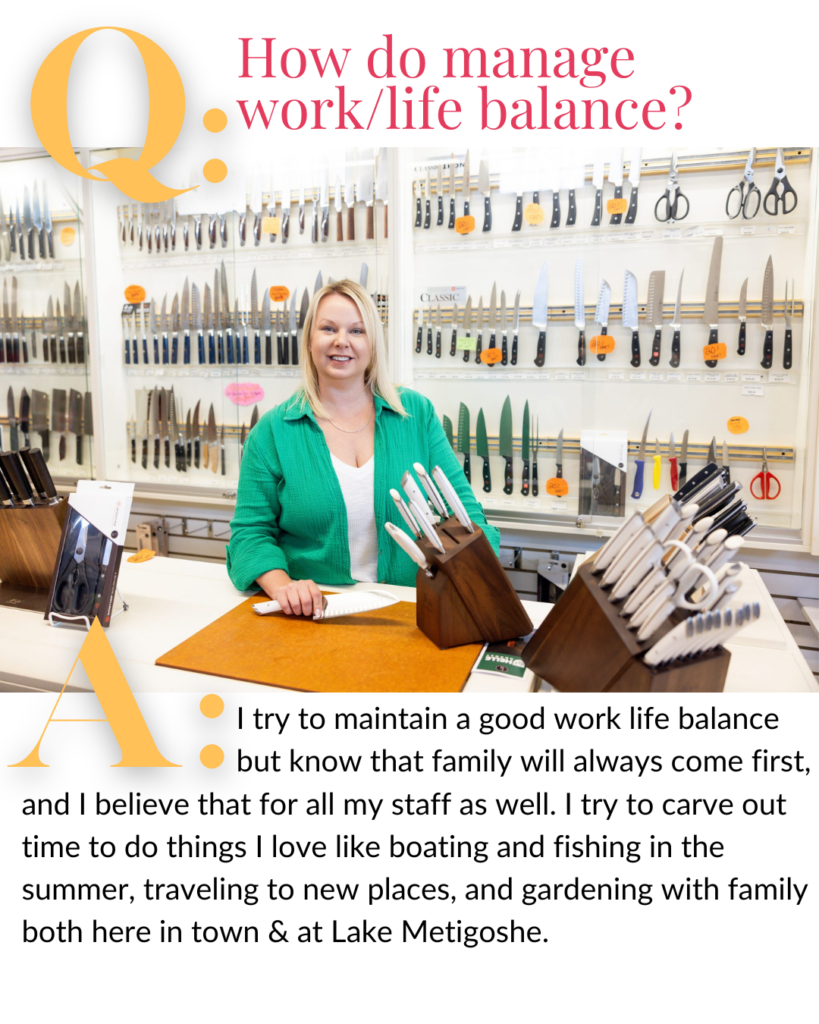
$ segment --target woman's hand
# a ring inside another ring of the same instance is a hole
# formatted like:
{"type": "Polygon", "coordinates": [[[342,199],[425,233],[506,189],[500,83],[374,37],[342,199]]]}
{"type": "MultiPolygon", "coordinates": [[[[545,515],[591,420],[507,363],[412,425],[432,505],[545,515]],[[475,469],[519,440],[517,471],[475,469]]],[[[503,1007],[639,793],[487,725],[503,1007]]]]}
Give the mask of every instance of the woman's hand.
{"type": "Polygon", "coordinates": [[[292,581],[283,570],[271,570],[258,578],[257,582],[271,599],[278,601],[284,613],[288,615],[313,616],[316,610],[324,610],[324,599],[318,586],[313,580],[292,581]]]}

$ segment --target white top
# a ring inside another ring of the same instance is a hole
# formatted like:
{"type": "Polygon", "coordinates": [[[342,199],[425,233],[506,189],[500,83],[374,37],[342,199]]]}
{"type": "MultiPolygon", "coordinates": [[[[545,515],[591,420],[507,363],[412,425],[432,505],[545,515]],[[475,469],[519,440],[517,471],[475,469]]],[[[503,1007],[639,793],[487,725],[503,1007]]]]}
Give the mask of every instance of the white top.
{"type": "Polygon", "coordinates": [[[377,582],[378,541],[374,510],[374,454],[363,467],[349,466],[330,453],[332,461],[346,505],[348,525],[348,540],[350,552],[350,571],[353,579],[360,582],[377,582]]]}

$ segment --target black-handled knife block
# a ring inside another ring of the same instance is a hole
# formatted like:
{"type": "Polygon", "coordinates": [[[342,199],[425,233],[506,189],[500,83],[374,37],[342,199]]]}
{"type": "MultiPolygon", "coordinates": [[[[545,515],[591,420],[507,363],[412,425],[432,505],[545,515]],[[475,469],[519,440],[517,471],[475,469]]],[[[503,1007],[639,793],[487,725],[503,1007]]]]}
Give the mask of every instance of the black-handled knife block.
{"type": "Polygon", "coordinates": [[[560,691],[581,693],[604,692],[723,692],[731,655],[722,647],[694,658],[655,667],[646,664],[640,656],[684,618],[684,613],[676,612],[648,642],[639,642],[634,632],[627,628],[627,619],[619,616],[623,602],[611,603],[608,599],[610,591],[600,587],[600,577],[591,574],[591,562],[586,562],[580,568],[572,581],[522,652],[522,660],[536,675],[560,691]]]}
{"type": "Polygon", "coordinates": [[[4,507],[0,511],[0,605],[44,612],[47,606],[49,590],[58,555],[63,525],[68,507],[67,500],[63,498],[56,503],[48,505],[4,507]]]}
{"type": "Polygon", "coordinates": [[[424,537],[417,541],[429,563],[433,578],[428,577],[424,570],[419,570],[416,579],[416,621],[419,628],[441,649],[477,642],[496,642],[515,639],[531,633],[533,625],[499,560],[482,530],[478,526],[472,534],[453,517],[449,517],[436,528],[445,550],[442,555],[424,537]]]}

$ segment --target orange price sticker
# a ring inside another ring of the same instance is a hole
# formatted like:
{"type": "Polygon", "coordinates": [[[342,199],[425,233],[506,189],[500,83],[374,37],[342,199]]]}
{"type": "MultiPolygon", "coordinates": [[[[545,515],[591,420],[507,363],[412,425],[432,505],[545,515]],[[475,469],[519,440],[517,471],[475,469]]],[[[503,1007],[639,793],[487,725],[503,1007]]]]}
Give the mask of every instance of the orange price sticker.
{"type": "Polygon", "coordinates": [[[750,426],[748,421],[745,417],[739,416],[733,416],[727,420],[727,428],[730,433],[735,434],[742,434],[747,432],[750,426]]]}
{"type": "Polygon", "coordinates": [[[60,241],[64,246],[68,247],[73,245],[76,237],[76,232],[74,228],[70,227],[63,227],[60,233],[60,241]]]}
{"type": "Polygon", "coordinates": [[[289,289],[285,286],[271,286],[269,292],[271,301],[275,302],[286,301],[290,296],[289,289]]]}
{"type": "Polygon", "coordinates": [[[280,231],[281,225],[280,218],[275,216],[266,216],[262,218],[261,233],[264,234],[272,234],[277,235],[280,231]]]}
{"type": "Polygon", "coordinates": [[[628,201],[624,198],[615,198],[607,201],[607,212],[610,214],[621,214],[627,211],[628,207],[628,201]]]}
{"type": "Polygon", "coordinates": [[[531,203],[524,208],[523,217],[527,224],[532,225],[539,225],[545,218],[545,212],[541,204],[531,203]]]}
{"type": "Polygon", "coordinates": [[[704,346],[703,351],[703,356],[706,361],[713,361],[723,359],[727,357],[727,347],[725,343],[717,343],[704,346]]]}
{"type": "Polygon", "coordinates": [[[468,234],[475,230],[475,218],[470,215],[457,218],[455,222],[455,229],[457,234],[468,234]]]}
{"type": "Polygon", "coordinates": [[[126,288],[124,294],[127,302],[133,305],[141,303],[145,300],[146,294],[145,290],[142,286],[136,285],[131,285],[126,288]]]}
{"type": "Polygon", "coordinates": [[[140,563],[145,562],[151,559],[156,555],[156,551],[149,549],[142,549],[137,552],[128,558],[128,562],[135,563],[140,563]]]}
{"type": "Polygon", "coordinates": [[[483,363],[490,365],[496,364],[502,360],[502,351],[498,348],[490,348],[482,351],[480,358],[483,363]]]}
{"type": "Polygon", "coordinates": [[[592,338],[589,344],[590,352],[600,354],[606,354],[615,350],[615,341],[613,337],[608,335],[600,335],[592,338]]]}
{"type": "Polygon", "coordinates": [[[562,478],[550,478],[546,485],[546,492],[550,495],[560,497],[567,495],[569,491],[569,487],[567,481],[562,478]]]}

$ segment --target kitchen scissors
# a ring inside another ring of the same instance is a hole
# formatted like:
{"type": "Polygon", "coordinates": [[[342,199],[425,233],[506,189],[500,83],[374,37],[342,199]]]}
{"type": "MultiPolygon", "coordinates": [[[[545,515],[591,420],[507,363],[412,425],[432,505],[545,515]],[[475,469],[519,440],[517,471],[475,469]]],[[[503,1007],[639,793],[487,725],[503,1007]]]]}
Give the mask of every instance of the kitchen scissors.
{"type": "Polygon", "coordinates": [[[677,160],[676,149],[672,153],[668,180],[665,193],[659,198],[655,206],[655,216],[657,220],[666,223],[684,219],[689,214],[689,200],[682,192],[678,184],[677,160]],[[680,201],[685,202],[685,213],[680,212],[680,201]]]}
{"type": "Polygon", "coordinates": [[[765,196],[763,204],[765,211],[770,215],[777,215],[779,211],[779,205],[781,202],[781,213],[788,215],[797,207],[798,195],[788,181],[785,171],[784,155],[782,148],[777,148],[774,178],[768,191],[765,196]],[[793,204],[788,208],[786,198],[788,194],[793,195],[793,204]],[[773,209],[769,209],[769,199],[773,201],[773,209]],[[781,193],[778,189],[781,184],[781,193]]]}
{"type": "Polygon", "coordinates": [[[58,582],[55,592],[54,607],[57,612],[64,615],[77,616],[86,614],[94,596],[88,580],[85,562],[87,551],[87,539],[89,523],[81,518],[73,548],[73,552],[68,568],[58,582]]]}
{"type": "Polygon", "coordinates": [[[761,202],[761,192],[754,182],[753,164],[755,157],[755,148],[751,147],[743,176],[740,182],[729,191],[726,201],[726,213],[729,219],[736,219],[741,214],[744,219],[752,219],[757,215],[761,202]]]}
{"type": "Polygon", "coordinates": [[[750,487],[750,491],[753,497],[758,500],[775,500],[781,492],[781,486],[780,482],[776,476],[768,470],[767,457],[767,451],[763,447],[763,453],[762,470],[752,478],[750,487]],[[776,493],[771,494],[772,486],[772,482],[776,484],[776,493]],[[759,494],[755,489],[755,485],[759,480],[759,494]]]}

